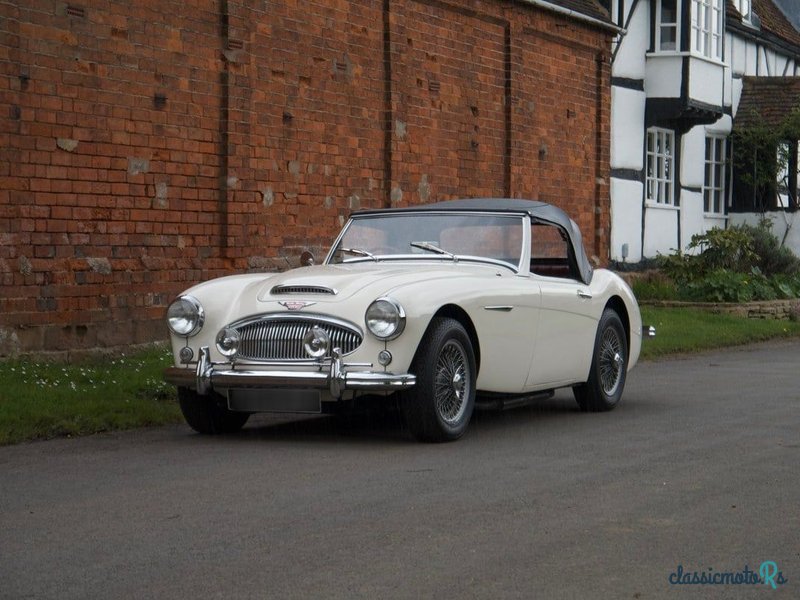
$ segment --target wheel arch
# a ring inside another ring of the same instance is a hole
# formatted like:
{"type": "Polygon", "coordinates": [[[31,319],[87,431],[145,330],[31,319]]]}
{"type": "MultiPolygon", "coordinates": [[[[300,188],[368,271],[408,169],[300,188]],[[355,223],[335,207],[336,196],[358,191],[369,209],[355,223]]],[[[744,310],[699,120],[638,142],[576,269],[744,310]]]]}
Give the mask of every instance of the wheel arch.
{"type": "Polygon", "coordinates": [[[624,301],[620,296],[614,295],[609,299],[604,308],[604,310],[609,308],[615,311],[619,316],[622,322],[626,337],[626,341],[628,348],[630,348],[631,340],[631,328],[629,311],[624,301]]]}
{"type": "MultiPolygon", "coordinates": [[[[475,357],[476,373],[476,377],[480,372],[481,356],[479,338],[475,327],[472,320],[464,309],[457,305],[453,304],[447,304],[440,307],[432,316],[425,333],[429,330],[434,319],[438,317],[442,317],[451,318],[459,322],[465,329],[470,339],[475,357]]],[[[413,361],[415,361],[420,351],[419,345],[415,352],[413,361]]],[[[424,333],[421,340],[426,338],[424,333]]]]}

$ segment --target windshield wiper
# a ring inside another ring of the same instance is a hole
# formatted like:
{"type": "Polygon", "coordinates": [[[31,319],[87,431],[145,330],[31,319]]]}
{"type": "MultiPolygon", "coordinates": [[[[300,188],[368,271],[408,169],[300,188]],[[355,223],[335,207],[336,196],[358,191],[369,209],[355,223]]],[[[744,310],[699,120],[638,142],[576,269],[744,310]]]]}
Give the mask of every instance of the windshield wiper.
{"type": "Polygon", "coordinates": [[[347,253],[370,258],[376,262],[380,261],[375,255],[367,251],[360,248],[347,248],[341,247],[340,251],[347,253]]]}
{"type": "Polygon", "coordinates": [[[458,258],[456,255],[449,252],[429,242],[410,242],[410,246],[421,249],[438,254],[447,256],[453,259],[453,262],[458,262],[458,258]]]}

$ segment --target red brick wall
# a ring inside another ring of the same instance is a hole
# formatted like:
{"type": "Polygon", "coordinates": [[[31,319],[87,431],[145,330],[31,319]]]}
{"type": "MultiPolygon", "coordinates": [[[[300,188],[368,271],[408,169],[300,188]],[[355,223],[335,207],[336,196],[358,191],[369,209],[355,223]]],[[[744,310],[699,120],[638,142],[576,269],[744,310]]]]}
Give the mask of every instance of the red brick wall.
{"type": "Polygon", "coordinates": [[[605,259],[608,245],[608,109],[609,105],[608,33],[522,3],[473,0],[220,1],[87,1],[21,0],[0,4],[0,331],[0,355],[29,350],[58,350],[142,342],[166,336],[162,313],[175,294],[195,282],[234,271],[284,269],[307,247],[321,255],[352,208],[413,204],[455,197],[502,196],[537,198],[563,206],[581,224],[588,252],[605,259]]]}

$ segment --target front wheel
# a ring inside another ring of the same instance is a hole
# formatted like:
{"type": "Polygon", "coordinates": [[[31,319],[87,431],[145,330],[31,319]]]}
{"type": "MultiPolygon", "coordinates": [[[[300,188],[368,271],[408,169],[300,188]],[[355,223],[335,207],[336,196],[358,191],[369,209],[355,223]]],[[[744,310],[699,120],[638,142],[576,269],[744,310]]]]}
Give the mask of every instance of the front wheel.
{"type": "Polygon", "coordinates": [[[627,339],[622,321],[615,310],[606,308],[599,322],[594,347],[594,352],[589,377],[586,383],[573,387],[574,396],[581,410],[585,412],[599,412],[612,410],[620,401],[625,384],[628,360],[627,339]]]}
{"type": "Polygon", "coordinates": [[[200,395],[194,390],[186,388],[178,388],[178,397],[181,410],[186,421],[192,429],[202,434],[214,434],[233,433],[240,430],[246,423],[250,415],[249,413],[231,411],[225,406],[224,398],[216,394],[200,395]]]}
{"type": "Polygon", "coordinates": [[[415,386],[403,394],[400,405],[405,420],[412,434],[420,441],[441,442],[456,440],[466,431],[474,408],[476,377],[476,365],[472,343],[464,327],[456,320],[449,318],[434,318],[421,343],[412,368],[417,378],[415,386]]]}

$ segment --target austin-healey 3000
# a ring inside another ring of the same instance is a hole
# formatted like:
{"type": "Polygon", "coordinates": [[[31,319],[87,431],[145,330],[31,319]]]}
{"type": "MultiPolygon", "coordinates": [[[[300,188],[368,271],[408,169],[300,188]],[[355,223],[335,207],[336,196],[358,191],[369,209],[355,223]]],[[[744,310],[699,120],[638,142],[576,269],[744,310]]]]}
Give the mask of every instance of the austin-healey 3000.
{"type": "Polygon", "coordinates": [[[169,307],[167,317],[175,363],[165,371],[165,379],[178,388],[180,406],[188,424],[200,433],[234,432],[243,426],[252,412],[330,413],[352,400],[393,395],[410,432],[421,441],[447,441],[459,438],[466,430],[478,398],[514,399],[570,387],[583,411],[607,411],[619,404],[628,372],[638,360],[643,337],[653,332],[642,325],[639,308],[628,284],[609,270],[591,268],[577,226],[561,209],[542,202],[512,199],[467,199],[403,208],[359,211],[351,216],[321,264],[304,266],[281,273],[255,273],[218,278],[187,289],[169,307]]]}

